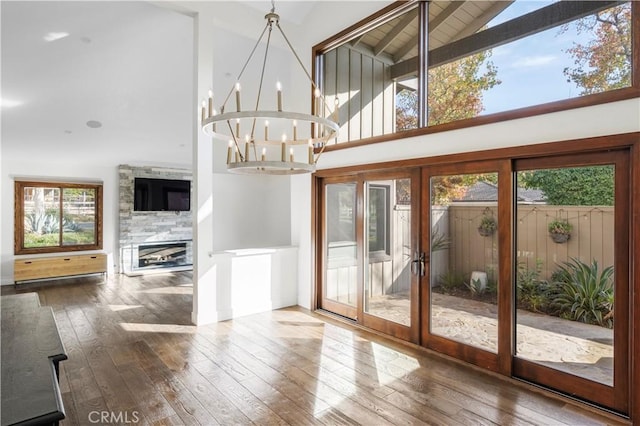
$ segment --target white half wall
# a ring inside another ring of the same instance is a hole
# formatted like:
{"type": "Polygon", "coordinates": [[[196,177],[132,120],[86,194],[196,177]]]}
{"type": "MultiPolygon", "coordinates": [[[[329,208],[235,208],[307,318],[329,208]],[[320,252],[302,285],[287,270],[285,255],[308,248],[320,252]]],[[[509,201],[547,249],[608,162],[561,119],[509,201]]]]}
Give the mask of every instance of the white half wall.
{"type": "Polygon", "coordinates": [[[246,315],[273,310],[297,304],[297,247],[275,247],[271,248],[231,250],[212,254],[217,303],[217,317],[208,319],[201,315],[201,321],[199,325],[209,322],[221,321],[246,315]]]}

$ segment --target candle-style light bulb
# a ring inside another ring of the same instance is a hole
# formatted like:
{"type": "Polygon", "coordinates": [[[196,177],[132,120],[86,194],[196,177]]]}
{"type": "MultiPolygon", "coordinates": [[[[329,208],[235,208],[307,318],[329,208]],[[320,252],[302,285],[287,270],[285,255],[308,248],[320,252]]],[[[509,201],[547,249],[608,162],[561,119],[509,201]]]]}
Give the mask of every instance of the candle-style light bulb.
{"type": "Polygon", "coordinates": [[[309,139],[308,144],[308,160],[309,164],[313,165],[314,163],[314,148],[312,139],[309,139]]]}
{"type": "Polygon", "coordinates": [[[231,160],[232,150],[233,145],[233,141],[231,140],[230,139],[228,143],[227,158],[227,164],[230,164],[231,160]]]}
{"type": "Polygon", "coordinates": [[[264,140],[267,141],[268,139],[268,135],[269,121],[267,120],[265,120],[264,129],[264,140]]]}
{"type": "Polygon", "coordinates": [[[236,137],[239,138],[240,136],[240,118],[236,119],[236,137]]]}
{"type": "Polygon", "coordinates": [[[237,112],[239,112],[241,111],[240,94],[240,88],[241,90],[240,82],[237,82],[236,85],[236,100],[237,112]]]}
{"type": "Polygon", "coordinates": [[[297,121],[295,120],[293,120],[293,140],[296,141],[297,139],[297,121]]]}
{"type": "Polygon", "coordinates": [[[213,114],[213,93],[212,89],[209,89],[208,94],[208,112],[210,118],[213,114]]]}
{"type": "Polygon", "coordinates": [[[286,142],[287,138],[287,137],[285,133],[283,133],[282,138],[282,142],[286,142]]]}
{"type": "Polygon", "coordinates": [[[282,87],[280,82],[278,81],[276,85],[277,91],[277,103],[278,111],[282,111],[282,87]]]}
{"type": "Polygon", "coordinates": [[[264,161],[265,161],[266,157],[266,147],[263,147],[262,149],[262,153],[261,160],[264,161]]]}
{"type": "Polygon", "coordinates": [[[293,148],[290,148],[289,156],[290,162],[294,162],[294,152],[293,148]]]}
{"type": "Polygon", "coordinates": [[[206,101],[204,100],[202,101],[201,118],[201,122],[204,122],[206,117],[206,101]]]}

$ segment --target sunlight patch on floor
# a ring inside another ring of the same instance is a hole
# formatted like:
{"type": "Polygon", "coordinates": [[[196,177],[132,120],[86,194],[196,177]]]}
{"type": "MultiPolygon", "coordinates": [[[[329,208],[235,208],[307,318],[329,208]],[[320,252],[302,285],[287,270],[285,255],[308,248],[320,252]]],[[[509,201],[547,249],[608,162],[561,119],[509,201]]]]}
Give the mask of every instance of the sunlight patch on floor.
{"type": "Polygon", "coordinates": [[[142,305],[129,305],[113,304],[109,304],[108,306],[111,311],[116,312],[127,310],[140,308],[144,306],[142,305]]]}
{"type": "Polygon", "coordinates": [[[197,332],[197,327],[193,326],[172,324],[159,324],[137,323],[120,323],[120,326],[126,331],[146,332],[159,333],[186,333],[193,334],[197,332]]]}
{"type": "Polygon", "coordinates": [[[340,368],[338,381],[333,371],[336,371],[337,362],[331,357],[327,355],[336,351],[330,347],[336,344],[335,340],[322,337],[322,348],[320,352],[320,366],[316,383],[316,398],[314,406],[314,416],[320,416],[327,408],[327,404],[333,407],[339,407],[340,403],[352,395],[356,393],[355,378],[355,371],[353,370],[354,360],[353,353],[344,357],[340,363],[345,366],[340,368]],[[331,382],[333,386],[326,385],[331,382]],[[339,388],[339,391],[334,388],[339,388]]]}
{"type": "Polygon", "coordinates": [[[395,365],[397,365],[403,369],[405,373],[409,373],[420,368],[420,364],[415,358],[407,356],[399,352],[390,349],[374,342],[371,342],[371,346],[373,353],[378,382],[383,386],[398,380],[398,377],[393,375],[387,365],[391,362],[395,365]]]}

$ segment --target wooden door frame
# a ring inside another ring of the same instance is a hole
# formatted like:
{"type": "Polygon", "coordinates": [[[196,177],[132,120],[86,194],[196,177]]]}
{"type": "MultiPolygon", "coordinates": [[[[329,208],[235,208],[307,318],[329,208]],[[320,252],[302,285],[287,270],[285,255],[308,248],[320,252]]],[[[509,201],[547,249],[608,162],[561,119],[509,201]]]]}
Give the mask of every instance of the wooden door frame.
{"type": "Polygon", "coordinates": [[[504,307],[508,307],[508,291],[502,291],[510,282],[510,270],[502,259],[507,254],[501,244],[505,238],[505,232],[511,224],[510,211],[502,206],[509,205],[508,200],[503,198],[508,194],[500,188],[500,183],[505,180],[504,171],[509,169],[509,160],[486,160],[480,161],[428,166],[422,167],[422,185],[421,226],[424,231],[421,237],[421,244],[424,251],[430,254],[431,232],[431,211],[430,178],[434,176],[488,173],[497,173],[499,181],[498,191],[498,257],[499,261],[498,272],[498,342],[495,353],[441,336],[431,333],[429,324],[431,303],[430,278],[431,263],[427,261],[427,269],[425,276],[421,298],[422,313],[421,336],[421,344],[425,347],[482,367],[492,371],[504,373],[500,367],[507,362],[500,358],[501,342],[506,334],[501,326],[505,322],[502,316],[510,314],[504,307]]]}
{"type": "Polygon", "coordinates": [[[412,274],[411,287],[411,326],[405,326],[364,312],[364,278],[365,243],[364,230],[366,209],[364,205],[365,197],[364,191],[366,182],[410,178],[412,195],[411,208],[412,246],[419,251],[419,236],[420,176],[419,168],[411,169],[398,169],[349,174],[341,176],[320,177],[316,176],[313,182],[313,189],[315,208],[314,220],[316,259],[316,284],[313,305],[314,309],[323,309],[354,320],[358,324],[412,343],[419,343],[420,328],[420,278],[412,274]],[[341,183],[356,183],[356,228],[357,260],[357,300],[355,309],[345,309],[345,305],[323,299],[323,288],[325,280],[325,264],[324,243],[326,222],[324,189],[327,185],[341,183]]]}
{"type": "MultiPolygon", "coordinates": [[[[615,164],[615,172],[614,251],[615,255],[614,260],[615,306],[616,311],[631,313],[630,260],[630,248],[631,186],[630,151],[626,149],[567,155],[560,155],[552,157],[522,159],[514,161],[514,175],[521,170],[560,168],[585,167],[615,164]]],[[[614,362],[613,393],[612,387],[525,360],[516,356],[515,349],[513,353],[513,375],[552,388],[571,394],[580,395],[582,398],[625,414],[629,413],[630,402],[629,398],[630,390],[629,372],[631,367],[629,351],[632,345],[629,327],[630,315],[620,315],[615,317],[614,334],[614,362]],[[553,385],[560,382],[562,386],[553,385]]],[[[516,345],[516,321],[513,321],[513,340],[516,345]]],[[[517,247],[517,236],[514,231],[514,247],[517,247]]]]}
{"type": "MultiPolygon", "coordinates": [[[[411,300],[411,326],[404,326],[365,312],[363,306],[360,312],[362,316],[360,323],[366,327],[376,330],[400,339],[414,343],[418,343],[420,334],[420,299],[421,277],[412,273],[410,294],[411,300]]],[[[384,180],[411,179],[411,227],[412,233],[411,242],[413,251],[420,252],[419,238],[420,232],[419,216],[420,200],[420,171],[418,167],[411,169],[406,169],[372,172],[360,175],[363,190],[364,192],[366,182],[384,180]]],[[[362,228],[364,231],[364,217],[366,209],[364,205],[362,210],[363,216],[362,228]]],[[[363,238],[363,249],[365,244],[363,238]]],[[[363,283],[364,281],[364,270],[363,272],[363,283]]],[[[363,259],[365,258],[363,250],[363,259]]],[[[361,299],[364,300],[364,294],[361,299]]]]}
{"type": "MultiPolygon", "coordinates": [[[[315,237],[316,244],[313,244],[316,248],[315,258],[316,262],[316,286],[314,294],[315,298],[313,308],[326,310],[350,319],[357,320],[358,313],[361,309],[361,290],[358,288],[356,297],[357,301],[355,307],[325,299],[323,290],[326,277],[325,273],[326,265],[326,257],[324,253],[326,221],[326,216],[324,213],[326,206],[326,200],[324,194],[324,189],[327,185],[336,184],[355,184],[356,194],[356,263],[358,266],[362,261],[361,251],[362,241],[358,240],[361,236],[357,229],[361,222],[361,210],[358,193],[360,185],[357,176],[346,176],[344,177],[330,177],[314,180],[315,186],[314,190],[316,205],[316,213],[315,215],[317,222],[315,237]]],[[[357,266],[358,275],[356,278],[358,284],[361,281],[359,276],[361,267],[357,266]]]]}

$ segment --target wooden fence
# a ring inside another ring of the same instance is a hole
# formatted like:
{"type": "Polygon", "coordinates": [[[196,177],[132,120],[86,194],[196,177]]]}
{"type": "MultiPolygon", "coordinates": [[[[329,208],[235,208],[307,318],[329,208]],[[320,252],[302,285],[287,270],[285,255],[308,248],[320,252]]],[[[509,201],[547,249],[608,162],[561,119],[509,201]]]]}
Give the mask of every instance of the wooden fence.
{"type": "MultiPolygon", "coordinates": [[[[590,263],[595,259],[601,268],[612,265],[614,260],[614,213],[613,207],[526,205],[518,205],[516,217],[517,228],[516,251],[517,261],[524,267],[534,270],[538,261],[541,266],[541,279],[549,279],[558,266],[572,258],[576,258],[586,263],[590,263]],[[572,234],[568,242],[560,244],[554,242],[548,234],[548,223],[556,219],[566,219],[573,227],[572,234]]],[[[442,233],[443,225],[442,217],[447,217],[448,228],[446,234],[450,242],[450,246],[446,253],[448,262],[444,264],[433,263],[432,278],[449,270],[464,275],[467,280],[472,271],[485,271],[490,278],[495,278],[498,266],[498,242],[497,233],[487,237],[480,236],[477,229],[483,214],[487,213],[497,217],[496,205],[473,206],[450,206],[437,214],[441,217],[436,223],[442,233]]]]}

